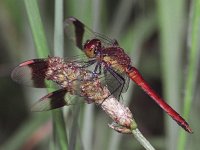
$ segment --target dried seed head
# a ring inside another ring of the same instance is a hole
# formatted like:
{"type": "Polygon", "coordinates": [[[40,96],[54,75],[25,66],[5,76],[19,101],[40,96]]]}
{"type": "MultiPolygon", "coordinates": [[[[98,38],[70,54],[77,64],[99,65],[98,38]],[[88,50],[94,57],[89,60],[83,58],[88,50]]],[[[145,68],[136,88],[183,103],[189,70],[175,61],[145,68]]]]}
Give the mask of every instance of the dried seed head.
{"type": "Polygon", "coordinates": [[[55,82],[61,86],[61,87],[66,88],[70,91],[71,94],[78,94],[81,96],[85,97],[86,101],[90,103],[94,102],[97,104],[114,120],[115,124],[110,125],[110,127],[119,132],[124,133],[131,133],[129,132],[137,127],[137,126],[132,116],[132,114],[128,107],[127,107],[120,103],[119,102],[115,97],[111,95],[107,87],[102,85],[100,81],[97,76],[96,76],[91,72],[80,67],[80,64],[73,62],[64,62],[64,60],[60,58],[56,57],[52,57],[50,58],[49,59],[49,65],[48,69],[46,73],[47,79],[51,80],[55,82]]]}

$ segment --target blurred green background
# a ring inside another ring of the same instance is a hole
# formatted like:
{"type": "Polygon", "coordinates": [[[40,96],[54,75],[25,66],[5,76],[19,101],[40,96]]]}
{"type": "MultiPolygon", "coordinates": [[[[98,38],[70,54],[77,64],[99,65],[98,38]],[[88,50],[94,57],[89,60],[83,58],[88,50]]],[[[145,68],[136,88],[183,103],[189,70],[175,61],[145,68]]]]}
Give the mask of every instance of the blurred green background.
{"type": "MultiPolygon", "coordinates": [[[[198,115],[200,112],[200,103],[198,98],[200,93],[199,74],[200,70],[199,63],[199,52],[200,4],[200,0],[188,1],[184,0],[166,1],[152,0],[148,1],[140,0],[112,0],[108,1],[104,0],[65,0],[51,1],[45,0],[41,1],[31,0],[1,0],[0,3],[0,116],[0,149],[4,150],[55,149],[65,149],[66,146],[70,149],[100,150],[103,149],[107,150],[128,149],[140,150],[145,149],[131,135],[122,135],[114,131],[106,125],[112,122],[105,113],[93,104],[76,106],[63,107],[65,125],[61,116],[61,125],[66,126],[66,130],[67,134],[62,136],[65,128],[61,127],[61,134],[58,132],[60,139],[56,140],[55,118],[56,114],[53,114],[53,126],[52,124],[52,112],[33,113],[29,111],[31,104],[43,96],[48,92],[44,89],[36,89],[16,84],[11,80],[10,75],[13,68],[21,62],[30,59],[37,58],[39,54],[37,54],[41,41],[31,34],[34,26],[31,27],[29,21],[38,7],[43,29],[34,31],[40,36],[41,31],[44,33],[47,43],[46,49],[51,50],[46,56],[55,54],[60,55],[55,50],[59,51],[62,47],[55,35],[59,27],[56,27],[56,19],[61,20],[73,15],[95,31],[117,39],[122,48],[128,53],[132,60],[132,64],[137,67],[151,86],[176,110],[187,120],[195,134],[190,134],[186,133],[149,98],[142,90],[131,83],[128,92],[123,95],[123,103],[128,105],[134,116],[140,130],[156,149],[163,150],[182,150],[186,149],[195,150],[199,149],[200,144],[200,119],[198,115]],[[26,15],[29,10],[32,14],[26,15]],[[64,143],[68,139],[68,144],[64,143]],[[54,15],[57,11],[58,16],[54,15]]],[[[64,56],[75,55],[80,55],[79,51],[71,53],[73,50],[65,43],[64,52],[64,56]]],[[[36,26],[40,24],[39,22],[33,22],[36,26]]],[[[62,114],[61,110],[58,114],[62,114]]]]}

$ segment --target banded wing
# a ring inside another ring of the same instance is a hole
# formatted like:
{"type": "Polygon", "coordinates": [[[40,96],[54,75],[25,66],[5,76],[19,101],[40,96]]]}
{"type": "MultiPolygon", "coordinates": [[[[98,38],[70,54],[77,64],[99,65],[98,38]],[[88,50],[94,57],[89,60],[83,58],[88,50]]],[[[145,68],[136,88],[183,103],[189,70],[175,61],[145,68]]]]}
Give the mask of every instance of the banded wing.
{"type": "Polygon", "coordinates": [[[97,38],[102,41],[103,46],[107,47],[112,46],[118,46],[118,42],[116,40],[112,39],[109,38],[104,35],[101,34],[93,31],[76,18],[74,17],[68,17],[64,22],[64,29],[66,34],[68,38],[72,40],[79,49],[83,50],[83,46],[86,42],[88,40],[95,39],[93,38],[97,38]]]}
{"type": "Polygon", "coordinates": [[[38,88],[44,88],[46,87],[45,78],[46,77],[45,75],[48,68],[48,58],[43,58],[45,59],[34,59],[26,61],[22,63],[18,66],[12,71],[11,78],[16,82],[20,84],[26,85],[28,86],[32,86],[38,88]]]}
{"type": "MultiPolygon", "coordinates": [[[[46,79],[46,73],[48,69],[49,65],[49,59],[52,59],[50,58],[45,58],[43,59],[34,59],[26,61],[17,66],[12,72],[11,77],[13,80],[20,84],[31,86],[38,88],[53,87],[55,87],[56,84],[52,81],[46,79]]],[[[34,111],[45,111],[62,107],[66,105],[69,105],[76,104],[78,99],[82,98],[78,95],[72,95],[68,92],[67,88],[63,88],[48,94],[47,95],[43,97],[33,105],[31,110],[34,111]]],[[[75,93],[78,94],[78,92],[75,93]]]]}
{"type": "Polygon", "coordinates": [[[12,71],[11,78],[16,82],[20,84],[26,85],[28,86],[32,86],[38,88],[52,87],[53,86],[52,84],[48,84],[48,87],[46,83],[47,83],[46,76],[46,72],[48,68],[48,58],[43,58],[45,59],[34,59],[26,61],[22,63],[18,66],[12,71]]]}
{"type": "Polygon", "coordinates": [[[77,103],[77,102],[81,100],[79,99],[84,97],[78,97],[80,96],[70,94],[70,92],[68,92],[67,88],[63,88],[48,94],[40,99],[40,100],[33,104],[33,106],[31,108],[32,111],[46,111],[59,108],[64,106],[73,105],[77,103]]]}

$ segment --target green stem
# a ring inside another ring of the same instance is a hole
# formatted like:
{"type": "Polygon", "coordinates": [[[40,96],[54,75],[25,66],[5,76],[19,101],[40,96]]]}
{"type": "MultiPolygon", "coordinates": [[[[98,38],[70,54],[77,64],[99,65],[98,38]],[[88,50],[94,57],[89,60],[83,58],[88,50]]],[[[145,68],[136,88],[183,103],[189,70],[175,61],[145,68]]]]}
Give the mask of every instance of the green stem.
{"type": "Polygon", "coordinates": [[[139,142],[146,150],[155,150],[155,149],[150,143],[142,134],[137,127],[134,131],[133,129],[132,132],[134,136],[139,142]]]}
{"type": "MultiPolygon", "coordinates": [[[[63,57],[64,42],[63,29],[63,0],[56,0],[55,3],[55,17],[54,26],[55,24],[54,31],[54,55],[58,56],[63,57]]],[[[57,147],[56,145],[58,144],[58,148],[62,150],[67,150],[68,148],[68,141],[66,133],[65,123],[63,115],[62,109],[56,109],[58,110],[53,110],[52,113],[53,118],[54,140],[55,148],[57,147]]]]}
{"type": "Polygon", "coordinates": [[[64,40],[63,23],[63,0],[56,0],[55,3],[55,12],[54,29],[54,55],[57,56],[63,57],[64,51],[64,40]]]}
{"type": "MultiPolygon", "coordinates": [[[[164,97],[168,103],[169,104],[170,104],[178,113],[181,105],[181,95],[182,75],[182,66],[181,62],[183,53],[184,32],[183,28],[185,17],[185,1],[179,0],[173,1],[173,5],[170,1],[161,0],[157,0],[158,8],[158,19],[160,28],[161,60],[161,67],[163,82],[164,97]]],[[[167,143],[166,149],[170,150],[176,148],[177,139],[178,131],[178,125],[175,125],[174,121],[171,118],[167,117],[166,120],[166,140],[168,144],[167,143]]]]}
{"type": "Polygon", "coordinates": [[[49,49],[48,48],[46,39],[42,23],[40,16],[38,5],[36,0],[24,0],[28,17],[32,32],[34,41],[35,43],[37,53],[38,57],[47,57],[49,53],[49,49]]]}
{"type": "Polygon", "coordinates": [[[54,132],[53,130],[54,138],[54,145],[55,149],[58,148],[61,150],[67,150],[68,148],[68,141],[66,133],[65,124],[64,120],[63,115],[62,109],[56,109],[58,110],[53,110],[52,113],[53,122],[53,126],[54,132]]]}
{"type": "MultiPolygon", "coordinates": [[[[47,57],[49,53],[49,52],[43,27],[39,11],[38,5],[36,0],[24,0],[31,28],[35,44],[38,57],[47,57]]],[[[61,110],[57,110],[52,112],[54,126],[55,132],[54,130],[55,135],[54,136],[56,140],[57,138],[56,142],[58,142],[58,145],[59,149],[67,150],[67,138],[66,134],[65,125],[62,112],[61,110]]],[[[62,10],[56,9],[56,13],[62,13],[62,10]]],[[[55,1],[57,5],[62,5],[62,2],[55,1]]],[[[54,90],[55,89],[48,89],[48,92],[50,92],[54,90]]],[[[56,30],[55,28],[55,32],[61,32],[61,30],[56,30]]],[[[54,143],[55,146],[57,146],[57,143],[54,143]]],[[[60,20],[60,22],[63,22],[63,20],[60,20]]],[[[59,27],[60,26],[56,27],[59,28],[59,27]]],[[[59,7],[60,8],[63,6],[59,7]]]]}
{"type": "MultiPolygon", "coordinates": [[[[186,78],[185,96],[184,99],[184,118],[189,119],[190,109],[191,111],[191,106],[196,84],[198,67],[198,61],[200,53],[199,41],[200,39],[199,34],[200,36],[200,0],[195,0],[193,3],[193,5],[191,11],[192,15],[190,28],[191,27],[192,29],[188,31],[192,31],[190,37],[190,33],[188,37],[188,42],[192,41],[190,42],[192,43],[188,43],[190,47],[188,48],[190,49],[189,51],[188,74],[186,78]]],[[[187,133],[182,130],[181,130],[179,134],[178,149],[179,150],[184,150],[186,146],[186,143],[187,133]]]]}

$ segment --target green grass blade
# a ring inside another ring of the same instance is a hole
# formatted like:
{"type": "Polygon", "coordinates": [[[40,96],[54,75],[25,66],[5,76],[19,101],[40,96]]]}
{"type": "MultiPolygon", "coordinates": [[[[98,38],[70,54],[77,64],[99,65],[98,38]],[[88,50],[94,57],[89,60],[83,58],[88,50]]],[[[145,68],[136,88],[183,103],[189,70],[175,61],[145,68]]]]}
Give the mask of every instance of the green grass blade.
{"type": "Polygon", "coordinates": [[[117,15],[115,15],[109,30],[113,37],[118,38],[120,35],[120,33],[123,29],[126,23],[131,15],[131,12],[135,2],[134,0],[127,0],[125,1],[120,1],[120,4],[119,4],[117,9],[115,13],[117,15]],[[125,12],[127,13],[124,13],[125,12]]]}
{"type": "MultiPolygon", "coordinates": [[[[169,1],[162,1],[158,0],[157,2],[158,6],[158,15],[160,28],[161,58],[161,66],[162,70],[163,84],[164,96],[166,100],[175,110],[179,112],[179,108],[181,104],[181,93],[182,69],[181,60],[183,52],[183,48],[182,46],[184,41],[183,37],[184,29],[183,31],[184,19],[184,10],[185,2],[181,0],[173,1],[173,3],[169,1]]],[[[179,126],[169,117],[167,117],[166,127],[167,141],[167,149],[171,150],[176,148],[178,130],[179,126]]]]}
{"type": "MultiPolygon", "coordinates": [[[[58,56],[63,57],[64,47],[64,42],[63,25],[63,0],[58,0],[56,1],[55,2],[55,12],[54,29],[54,55],[58,56]]],[[[63,115],[62,109],[52,110],[53,121],[54,137],[54,143],[58,145],[57,147],[55,144],[55,148],[58,147],[62,150],[67,150],[68,148],[68,141],[66,133],[65,123],[63,115]]]]}
{"type": "Polygon", "coordinates": [[[64,40],[63,23],[63,0],[56,0],[55,3],[55,13],[54,30],[54,55],[57,56],[63,57],[64,49],[64,40]]]}
{"type": "Polygon", "coordinates": [[[66,133],[65,124],[64,120],[63,115],[62,109],[56,109],[58,110],[53,110],[52,113],[53,122],[53,126],[54,132],[53,130],[54,136],[54,146],[55,148],[59,148],[61,150],[67,150],[68,148],[68,141],[66,133]]]}
{"type": "MultiPolygon", "coordinates": [[[[34,39],[35,45],[36,45],[37,55],[40,57],[47,57],[49,53],[49,52],[43,27],[42,22],[40,16],[39,9],[37,3],[37,1],[29,0],[23,0],[25,1],[26,9],[27,11],[30,24],[34,39]]],[[[61,110],[55,110],[57,111],[53,111],[53,120],[54,126],[55,132],[54,130],[55,135],[56,143],[53,145],[57,147],[58,144],[59,149],[67,150],[67,138],[66,134],[65,125],[62,112],[61,110]]],[[[57,30],[54,31],[58,32],[61,32],[61,29],[57,30]]],[[[63,11],[58,9],[60,12],[56,12],[58,13],[62,12],[63,11]]],[[[62,3],[58,3],[58,5],[62,5],[62,3]]],[[[53,91],[49,89],[48,89],[49,92],[53,91]]],[[[60,8],[63,6],[57,6],[60,8]]],[[[59,26],[55,26],[58,28],[59,28],[59,26]]],[[[63,22],[63,20],[60,21],[63,22]]],[[[58,45],[57,43],[56,46],[58,45]]],[[[56,33],[55,35],[57,35],[56,33]]]]}
{"type": "MultiPolygon", "coordinates": [[[[200,0],[196,0],[192,2],[193,4],[191,11],[190,9],[192,16],[190,25],[191,29],[192,30],[188,30],[193,32],[189,33],[188,40],[189,47],[189,51],[188,58],[189,56],[188,69],[188,73],[186,79],[186,83],[184,101],[184,114],[183,116],[187,119],[189,119],[190,110],[191,110],[192,99],[194,98],[195,88],[197,84],[198,62],[199,61],[200,49],[199,40],[200,42],[200,0]]],[[[184,150],[186,147],[186,143],[187,133],[186,133],[182,130],[181,129],[179,136],[178,146],[178,150],[184,150]]]]}
{"type": "Polygon", "coordinates": [[[69,148],[70,150],[74,150],[76,149],[78,144],[77,143],[78,136],[81,136],[77,134],[79,134],[79,127],[80,129],[78,122],[78,120],[80,112],[80,107],[79,105],[75,105],[73,108],[72,116],[74,119],[72,121],[71,128],[70,126],[69,141],[69,148]]]}
{"type": "Polygon", "coordinates": [[[94,112],[95,106],[93,105],[87,105],[86,107],[85,105],[84,112],[84,118],[83,116],[84,120],[82,122],[83,126],[82,127],[82,137],[84,148],[88,150],[92,150],[92,142],[93,136],[92,138],[93,130],[92,130],[94,127],[94,112]]]}
{"type": "Polygon", "coordinates": [[[132,132],[134,136],[141,145],[147,150],[155,150],[155,149],[150,143],[143,135],[137,127],[134,131],[133,129],[132,132]]]}
{"type": "Polygon", "coordinates": [[[37,54],[40,57],[47,57],[49,53],[49,49],[48,48],[46,39],[42,23],[40,16],[38,5],[36,0],[24,0],[28,17],[32,32],[34,41],[35,43],[37,54]]]}

